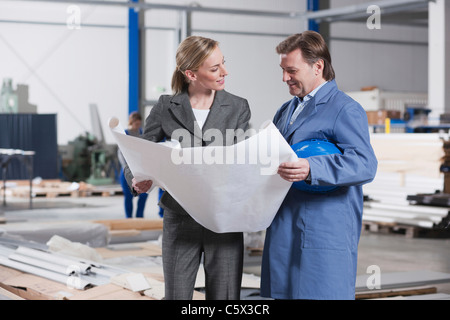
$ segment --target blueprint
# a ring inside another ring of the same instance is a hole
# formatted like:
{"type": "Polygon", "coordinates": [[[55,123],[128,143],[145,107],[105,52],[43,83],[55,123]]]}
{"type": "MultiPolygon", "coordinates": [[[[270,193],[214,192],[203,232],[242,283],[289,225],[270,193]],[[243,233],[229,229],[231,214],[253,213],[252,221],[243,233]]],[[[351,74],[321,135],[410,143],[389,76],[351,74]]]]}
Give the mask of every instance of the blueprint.
{"type": "Polygon", "coordinates": [[[257,131],[247,139],[231,146],[186,148],[181,148],[176,140],[163,143],[155,143],[144,139],[126,135],[117,118],[110,118],[109,123],[110,129],[135,178],[139,181],[152,180],[154,185],[166,190],[198,223],[216,233],[237,232],[255,232],[264,230],[270,225],[292,184],[281,178],[277,173],[278,166],[282,163],[296,160],[297,156],[272,122],[268,121],[257,131]]]}

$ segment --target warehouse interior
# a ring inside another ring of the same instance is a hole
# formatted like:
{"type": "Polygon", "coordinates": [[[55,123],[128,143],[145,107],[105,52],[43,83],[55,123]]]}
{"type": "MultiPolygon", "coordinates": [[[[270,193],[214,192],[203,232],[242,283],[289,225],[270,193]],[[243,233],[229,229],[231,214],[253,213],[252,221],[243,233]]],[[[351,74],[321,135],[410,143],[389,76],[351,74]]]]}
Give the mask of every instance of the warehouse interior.
{"type": "MultiPolygon", "coordinates": [[[[275,46],[289,35],[309,30],[319,31],[329,46],[339,88],[362,105],[367,113],[371,142],[379,163],[375,180],[364,186],[363,226],[358,251],[356,299],[411,300],[450,300],[450,90],[450,2],[443,0],[248,0],[244,1],[188,0],[73,0],[1,0],[0,5],[0,77],[2,84],[0,99],[0,161],[2,168],[0,219],[0,300],[160,300],[164,298],[164,283],[161,259],[161,245],[163,213],[158,205],[159,189],[150,191],[143,218],[126,219],[123,206],[124,196],[119,182],[120,164],[117,156],[118,146],[108,123],[116,117],[125,128],[130,113],[136,111],[145,119],[162,94],[171,94],[171,77],[176,66],[175,54],[180,41],[193,34],[217,39],[225,56],[228,72],[226,90],[247,99],[252,112],[251,127],[257,129],[273,117],[280,106],[292,98],[284,83],[275,46]],[[30,251],[38,252],[45,265],[39,266],[21,260],[30,251]],[[62,266],[51,259],[71,260],[62,266]]],[[[260,271],[265,231],[244,233],[245,250],[241,300],[260,300],[260,271]]],[[[199,269],[194,300],[204,300],[204,274],[199,269]]]]}

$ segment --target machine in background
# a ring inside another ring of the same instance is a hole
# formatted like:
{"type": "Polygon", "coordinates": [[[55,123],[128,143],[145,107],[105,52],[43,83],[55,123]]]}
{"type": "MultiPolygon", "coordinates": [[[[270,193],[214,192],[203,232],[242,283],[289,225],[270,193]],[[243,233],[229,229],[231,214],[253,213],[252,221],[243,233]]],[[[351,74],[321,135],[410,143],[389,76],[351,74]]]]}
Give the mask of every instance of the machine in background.
{"type": "Polygon", "coordinates": [[[119,183],[120,167],[117,155],[117,145],[108,145],[105,141],[97,107],[95,104],[90,104],[90,112],[91,116],[92,132],[87,132],[77,137],[66,145],[60,145],[59,150],[61,161],[61,174],[64,180],[79,182],[83,181],[93,185],[107,185],[119,183]]]}

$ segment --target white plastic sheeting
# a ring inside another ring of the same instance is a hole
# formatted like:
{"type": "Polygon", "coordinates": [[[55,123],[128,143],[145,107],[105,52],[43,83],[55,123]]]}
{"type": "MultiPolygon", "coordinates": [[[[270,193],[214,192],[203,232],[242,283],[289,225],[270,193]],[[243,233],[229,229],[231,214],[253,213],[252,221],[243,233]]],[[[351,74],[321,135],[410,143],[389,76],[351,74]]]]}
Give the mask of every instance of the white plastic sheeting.
{"type": "Polygon", "coordinates": [[[391,172],[378,172],[375,180],[371,183],[364,186],[364,194],[373,200],[364,203],[363,216],[363,220],[369,222],[391,223],[401,225],[432,229],[449,217],[449,208],[445,207],[437,207],[411,204],[407,199],[408,195],[414,195],[423,193],[428,194],[432,194],[437,190],[442,190],[443,184],[443,179],[430,177],[425,177],[412,174],[397,173],[391,172]]]}

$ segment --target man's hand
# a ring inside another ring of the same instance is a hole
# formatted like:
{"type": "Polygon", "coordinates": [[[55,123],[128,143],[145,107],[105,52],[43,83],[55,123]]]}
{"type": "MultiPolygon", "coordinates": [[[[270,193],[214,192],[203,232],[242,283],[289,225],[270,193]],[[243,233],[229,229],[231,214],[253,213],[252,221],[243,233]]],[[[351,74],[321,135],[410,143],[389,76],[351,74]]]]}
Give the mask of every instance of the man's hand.
{"type": "Polygon", "coordinates": [[[308,176],[310,171],[310,167],[309,162],[305,159],[299,158],[298,161],[293,162],[283,163],[279,166],[278,170],[278,174],[284,179],[290,182],[294,182],[301,181],[305,180],[308,176]]]}
{"type": "Polygon", "coordinates": [[[137,193],[140,194],[145,193],[149,191],[153,183],[153,181],[149,180],[139,182],[138,183],[134,177],[132,180],[132,186],[137,193]]]}

